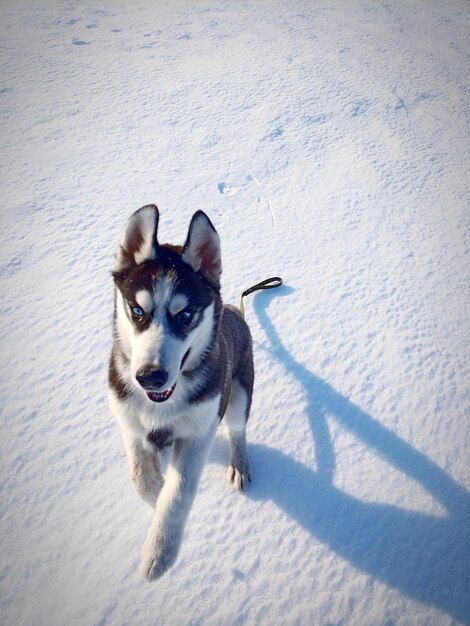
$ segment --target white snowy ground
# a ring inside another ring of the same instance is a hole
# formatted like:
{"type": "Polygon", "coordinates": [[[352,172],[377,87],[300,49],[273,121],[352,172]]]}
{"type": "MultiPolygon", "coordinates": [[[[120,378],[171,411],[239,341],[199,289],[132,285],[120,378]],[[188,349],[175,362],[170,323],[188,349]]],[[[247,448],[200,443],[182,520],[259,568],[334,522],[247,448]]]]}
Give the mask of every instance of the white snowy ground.
{"type": "Polygon", "coordinates": [[[469,327],[468,312],[470,6],[466,0],[434,0],[202,1],[149,2],[3,0],[0,6],[2,75],[0,80],[2,192],[0,266],[1,316],[1,623],[8,626],[117,625],[439,625],[470,623],[469,327]],[[152,586],[139,578],[137,561],[152,511],[133,492],[120,435],[107,407],[106,382],[111,336],[112,283],[110,275],[117,235],[131,211],[150,201],[160,205],[162,240],[182,243],[192,211],[205,209],[223,237],[224,299],[235,303],[242,288],[276,273],[286,280],[283,290],[256,295],[246,308],[255,343],[257,383],[248,435],[255,479],[245,496],[233,492],[223,476],[228,447],[222,429],[217,436],[190,517],[177,565],[152,586]]]}

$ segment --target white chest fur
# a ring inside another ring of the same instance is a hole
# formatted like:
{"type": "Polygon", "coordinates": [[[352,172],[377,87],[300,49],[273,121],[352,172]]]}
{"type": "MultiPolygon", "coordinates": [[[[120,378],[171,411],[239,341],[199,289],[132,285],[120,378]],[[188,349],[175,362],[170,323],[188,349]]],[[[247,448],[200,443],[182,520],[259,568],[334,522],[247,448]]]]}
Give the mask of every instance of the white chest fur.
{"type": "Polygon", "coordinates": [[[133,394],[129,395],[125,400],[120,400],[112,390],[109,391],[110,402],[113,413],[121,427],[134,436],[145,439],[150,432],[154,430],[172,428],[174,439],[181,438],[204,437],[218,417],[218,409],[220,402],[220,394],[203,402],[191,403],[184,402],[182,397],[175,389],[174,396],[164,403],[153,403],[149,400],[133,394]]]}

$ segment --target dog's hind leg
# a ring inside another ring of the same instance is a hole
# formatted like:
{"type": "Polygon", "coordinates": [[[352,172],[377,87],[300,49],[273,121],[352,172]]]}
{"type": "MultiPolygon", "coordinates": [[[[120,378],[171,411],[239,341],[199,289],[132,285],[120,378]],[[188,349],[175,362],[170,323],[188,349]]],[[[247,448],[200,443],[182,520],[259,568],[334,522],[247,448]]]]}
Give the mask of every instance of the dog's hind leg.
{"type": "Polygon", "coordinates": [[[251,393],[234,380],[232,386],[229,400],[224,418],[224,422],[228,429],[230,448],[230,461],[227,470],[227,477],[237,490],[241,491],[245,489],[251,480],[251,470],[246,441],[246,424],[251,401],[251,393]]]}

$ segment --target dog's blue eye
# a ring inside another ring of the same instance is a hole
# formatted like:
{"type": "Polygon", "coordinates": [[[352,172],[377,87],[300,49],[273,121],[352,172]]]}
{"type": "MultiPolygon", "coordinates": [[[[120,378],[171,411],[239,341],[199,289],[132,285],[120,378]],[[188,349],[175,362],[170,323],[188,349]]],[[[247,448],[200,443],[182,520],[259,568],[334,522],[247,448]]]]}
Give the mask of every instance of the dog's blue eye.
{"type": "Polygon", "coordinates": [[[188,309],[184,309],[177,314],[177,319],[180,321],[185,322],[189,322],[193,317],[193,312],[188,309]]]}
{"type": "Polygon", "coordinates": [[[135,306],[131,309],[133,314],[137,317],[142,317],[144,314],[144,312],[142,308],[137,306],[135,306]]]}

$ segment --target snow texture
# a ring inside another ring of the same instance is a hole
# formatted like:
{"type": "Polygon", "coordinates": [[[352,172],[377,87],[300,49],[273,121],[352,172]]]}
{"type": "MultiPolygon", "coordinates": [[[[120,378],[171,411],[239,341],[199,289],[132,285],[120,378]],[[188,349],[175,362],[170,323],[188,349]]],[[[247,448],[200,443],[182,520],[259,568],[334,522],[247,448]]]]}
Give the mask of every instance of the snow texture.
{"type": "Polygon", "coordinates": [[[330,0],[186,0],[149,2],[4,0],[0,5],[1,61],[0,95],[2,196],[0,261],[2,462],[1,467],[1,622],[7,626],[118,625],[445,625],[470,623],[469,326],[469,149],[470,7],[467,0],[330,0]],[[224,477],[228,448],[224,430],[218,431],[189,519],[179,559],[172,570],[151,586],[139,577],[137,562],[152,512],[133,492],[121,437],[107,407],[106,384],[111,335],[113,255],[124,220],[141,205],[156,202],[161,210],[161,240],[182,244],[193,211],[206,210],[222,237],[224,301],[237,303],[242,288],[279,273],[286,283],[280,290],[257,294],[246,306],[255,346],[256,387],[248,434],[254,479],[245,496],[234,492],[224,477]]]}

